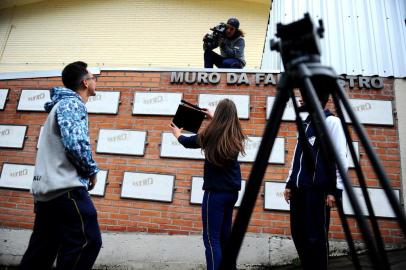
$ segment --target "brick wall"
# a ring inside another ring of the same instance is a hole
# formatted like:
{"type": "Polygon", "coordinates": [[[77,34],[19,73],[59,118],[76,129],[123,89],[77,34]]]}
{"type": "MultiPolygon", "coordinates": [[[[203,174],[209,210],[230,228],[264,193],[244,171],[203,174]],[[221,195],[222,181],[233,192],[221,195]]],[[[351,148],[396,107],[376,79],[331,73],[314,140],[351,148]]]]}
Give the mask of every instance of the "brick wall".
{"type": "MultiPolygon", "coordinates": [[[[226,84],[224,77],[218,85],[184,85],[170,84],[170,72],[142,72],[102,71],[97,82],[98,90],[112,90],[121,92],[121,104],[117,115],[89,115],[89,121],[91,142],[94,150],[99,129],[104,128],[147,130],[148,134],[145,155],[140,157],[100,154],[93,154],[102,169],[109,170],[105,197],[93,197],[98,211],[101,229],[105,231],[138,232],[173,234],[201,234],[200,206],[189,204],[192,176],[203,176],[203,161],[168,158],[159,158],[161,133],[170,131],[169,126],[172,116],[149,116],[131,115],[134,92],[154,91],[167,92],[182,92],[184,99],[197,103],[199,93],[224,94],[239,94],[250,95],[250,104],[251,108],[249,120],[241,120],[244,129],[249,136],[261,136],[265,125],[266,97],[275,95],[275,86],[261,86],[251,85],[231,86],[226,84]],[[164,203],[120,198],[121,187],[124,171],[136,171],[176,175],[173,203],[164,203]]],[[[0,167],[4,162],[34,164],[39,131],[47,116],[45,112],[16,112],[17,103],[22,89],[47,89],[62,84],[60,78],[41,78],[0,81],[0,88],[10,88],[9,98],[4,111],[0,111],[0,124],[28,124],[27,139],[23,150],[10,150],[0,149],[0,167]]],[[[395,127],[366,125],[366,129],[394,187],[400,189],[400,163],[397,127],[395,122],[395,127]]],[[[7,189],[0,189],[0,226],[18,228],[32,228],[34,219],[32,197],[29,192],[7,189]]],[[[264,210],[263,196],[259,196],[249,227],[250,233],[289,235],[289,213],[282,211],[274,211],[264,210]]],[[[296,128],[293,122],[282,122],[278,136],[285,137],[285,165],[268,165],[264,180],[284,181],[288,171],[296,140],[296,128]]],[[[384,89],[376,90],[354,88],[347,91],[351,98],[394,100],[393,79],[384,79],[384,89]]],[[[402,238],[398,225],[393,219],[380,219],[380,227],[386,242],[400,242],[402,238]]],[[[361,164],[365,170],[369,187],[378,187],[378,182],[364,154],[364,150],[360,146],[361,164]]],[[[330,233],[332,238],[344,239],[340,221],[335,211],[332,216],[330,233]]],[[[359,229],[353,218],[349,217],[349,222],[356,239],[361,239],[359,229]]],[[[248,178],[252,163],[241,163],[243,180],[248,178]]],[[[354,170],[350,169],[349,174],[353,180],[355,176],[354,170]]]]}

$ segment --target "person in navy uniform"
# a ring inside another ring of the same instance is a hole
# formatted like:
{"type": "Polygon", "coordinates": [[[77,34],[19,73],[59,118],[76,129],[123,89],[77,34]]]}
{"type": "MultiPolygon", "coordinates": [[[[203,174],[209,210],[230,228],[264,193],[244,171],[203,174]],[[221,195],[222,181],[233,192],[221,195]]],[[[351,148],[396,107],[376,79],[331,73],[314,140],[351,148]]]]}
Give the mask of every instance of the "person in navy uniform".
{"type": "MultiPolygon", "coordinates": [[[[330,209],[335,207],[337,200],[341,200],[343,186],[341,178],[335,164],[328,166],[322,156],[319,140],[315,135],[315,128],[309,117],[303,122],[306,136],[305,140],[298,139],[294,153],[291,167],[286,182],[286,187],[284,193],[285,200],[290,204],[290,217],[292,237],[304,270],[312,270],[327,269],[328,259],[328,232],[330,216],[330,209]],[[309,167],[306,162],[301,143],[307,141],[314,158],[314,166],[309,167]]],[[[346,170],[348,169],[348,161],[346,155],[347,143],[340,119],[332,114],[326,107],[328,96],[324,98],[320,98],[320,102],[324,109],[325,118],[328,130],[340,159],[346,170]]],[[[301,99],[301,109],[306,108],[301,99]]]]}
{"type": "MultiPolygon", "coordinates": [[[[220,101],[213,116],[208,110],[206,113],[211,120],[207,127],[196,135],[187,137],[181,134],[181,130],[172,123],[171,125],[173,134],[184,147],[189,148],[201,148],[204,152],[205,156],[204,171],[204,182],[203,186],[204,194],[202,205],[203,239],[204,240],[206,261],[208,270],[217,270],[221,261],[222,252],[231,233],[233,208],[238,198],[238,193],[241,188],[241,176],[240,165],[238,161],[238,157],[240,153],[244,154],[244,148],[246,137],[242,130],[237,114],[237,110],[234,102],[228,99],[220,101]]],[[[235,266],[231,266],[230,269],[235,269],[235,266]]]]}

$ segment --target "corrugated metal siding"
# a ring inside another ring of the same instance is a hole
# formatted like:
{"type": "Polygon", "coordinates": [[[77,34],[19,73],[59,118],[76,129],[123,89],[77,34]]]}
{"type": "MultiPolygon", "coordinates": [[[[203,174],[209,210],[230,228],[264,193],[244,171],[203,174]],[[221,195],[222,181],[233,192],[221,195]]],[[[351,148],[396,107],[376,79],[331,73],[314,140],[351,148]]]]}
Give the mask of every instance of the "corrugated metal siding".
{"type": "MultiPolygon", "coordinates": [[[[221,0],[198,0],[194,1],[180,0],[115,0],[52,0],[16,7],[12,22],[13,28],[0,63],[0,72],[61,68],[64,64],[79,59],[88,62],[91,66],[128,67],[203,67],[202,37],[213,26],[233,16],[240,18],[241,27],[246,33],[246,55],[248,68],[260,68],[270,8],[270,1],[235,1],[221,0]]],[[[0,31],[6,22],[0,21],[0,31]]],[[[5,10],[11,12],[11,8],[5,10]]]]}
{"type": "Polygon", "coordinates": [[[282,70],[280,56],[269,49],[269,40],[274,37],[276,29],[276,23],[281,22],[285,24],[303,17],[304,12],[309,12],[315,22],[319,19],[323,19],[325,30],[325,37],[322,41],[322,63],[333,66],[338,74],[373,76],[377,75],[385,77],[391,76],[400,77],[406,77],[406,0],[310,0],[304,1],[290,0],[273,0],[264,53],[261,68],[282,70]]]}

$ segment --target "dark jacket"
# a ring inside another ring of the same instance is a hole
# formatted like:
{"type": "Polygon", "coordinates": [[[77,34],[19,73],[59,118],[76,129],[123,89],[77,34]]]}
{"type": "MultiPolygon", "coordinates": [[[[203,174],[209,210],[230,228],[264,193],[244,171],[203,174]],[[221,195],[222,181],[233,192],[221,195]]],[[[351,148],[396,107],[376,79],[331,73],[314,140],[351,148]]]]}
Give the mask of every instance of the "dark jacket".
{"type": "MultiPolygon", "coordinates": [[[[239,191],[241,188],[241,175],[240,166],[238,161],[236,157],[229,165],[221,167],[215,165],[210,162],[206,159],[204,165],[204,179],[203,190],[216,191],[239,191]]],[[[180,135],[178,140],[184,147],[189,148],[202,148],[199,144],[198,135],[191,136],[189,137],[180,135]]]]}
{"type": "MultiPolygon", "coordinates": [[[[319,140],[316,138],[316,134],[314,126],[310,120],[310,115],[304,123],[304,127],[306,135],[306,141],[310,147],[313,159],[313,168],[310,167],[307,162],[306,157],[303,152],[302,145],[299,138],[296,147],[293,159],[292,166],[289,178],[288,177],[286,188],[315,188],[319,190],[324,191],[329,194],[337,195],[341,195],[341,190],[336,188],[336,165],[334,164],[330,165],[324,160],[321,152],[319,140]]],[[[324,111],[326,118],[335,116],[328,110],[324,111]]]]}
{"type": "Polygon", "coordinates": [[[229,39],[225,38],[224,41],[220,47],[221,56],[228,58],[237,58],[245,67],[246,63],[244,53],[245,45],[245,41],[243,37],[242,36],[238,36],[238,37],[231,39],[229,39]]]}

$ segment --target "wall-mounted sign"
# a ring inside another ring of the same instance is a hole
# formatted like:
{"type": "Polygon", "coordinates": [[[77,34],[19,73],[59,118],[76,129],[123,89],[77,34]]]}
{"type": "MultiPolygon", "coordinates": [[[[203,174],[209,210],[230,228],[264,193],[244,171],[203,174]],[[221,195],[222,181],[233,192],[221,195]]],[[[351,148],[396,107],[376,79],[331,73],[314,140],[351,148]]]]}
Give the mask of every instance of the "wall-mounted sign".
{"type": "MultiPolygon", "coordinates": [[[[347,144],[347,156],[349,163],[349,168],[353,168],[355,167],[349,148],[347,144]]],[[[360,154],[359,153],[359,143],[357,142],[352,142],[354,147],[355,153],[356,151],[357,160],[359,161],[360,154]]]]}
{"type": "Polygon", "coordinates": [[[34,171],[35,167],[34,165],[16,164],[7,163],[3,163],[2,171],[0,178],[0,187],[7,188],[13,188],[17,189],[30,190],[31,188],[34,175],[34,171]]]}
{"type": "MultiPolygon", "coordinates": [[[[249,136],[247,141],[246,142],[245,150],[246,154],[247,155],[243,156],[240,154],[238,160],[242,162],[254,162],[259,148],[262,137],[257,137],[249,136]]],[[[285,162],[285,149],[284,145],[285,139],[283,138],[276,138],[269,160],[269,163],[282,164],[286,163],[285,162]]]]}
{"type": "Polygon", "coordinates": [[[108,170],[100,170],[97,174],[97,181],[95,186],[89,193],[94,196],[104,196],[107,183],[108,170]]]}
{"type": "Polygon", "coordinates": [[[250,100],[250,96],[248,95],[230,95],[216,94],[218,95],[210,94],[200,94],[199,97],[199,107],[202,108],[206,108],[214,112],[217,106],[220,101],[227,98],[233,101],[235,104],[237,108],[238,117],[242,119],[247,119],[249,118],[250,100]]]}
{"type": "Polygon", "coordinates": [[[134,95],[133,110],[133,114],[146,115],[175,115],[177,109],[182,99],[182,93],[175,93],[153,92],[135,92],[134,95]]]}
{"type": "MultiPolygon", "coordinates": [[[[393,116],[392,102],[390,101],[377,100],[355,99],[350,99],[350,103],[352,104],[353,109],[357,116],[360,122],[364,124],[387,125],[394,125],[393,116]]],[[[345,112],[345,118],[348,123],[350,123],[350,120],[347,114],[345,112]]]]}
{"type": "Polygon", "coordinates": [[[125,172],[123,181],[122,186],[121,197],[128,198],[148,200],[168,202],[172,202],[173,196],[174,183],[175,177],[172,175],[155,174],[145,173],[125,172]]]}
{"type": "MultiPolygon", "coordinates": [[[[217,84],[225,80],[228,85],[253,85],[260,86],[277,85],[277,79],[280,74],[262,73],[231,72],[199,72],[188,71],[184,72],[171,72],[170,84],[190,84],[188,85],[197,84],[217,84]],[[226,75],[222,77],[222,73],[226,75]]],[[[380,77],[351,76],[340,76],[338,82],[344,87],[348,84],[350,88],[354,88],[356,86],[360,89],[384,89],[384,79],[380,77]]]]}
{"type": "Polygon", "coordinates": [[[22,149],[24,145],[25,138],[27,130],[27,126],[25,125],[0,125],[0,148],[15,148],[22,149]]]}
{"type": "MultiPolygon", "coordinates": [[[[264,86],[276,84],[276,76],[272,74],[268,73],[262,73],[248,74],[244,72],[238,72],[236,73],[228,72],[225,77],[226,79],[226,83],[230,85],[264,85],[264,86]]],[[[184,84],[182,83],[191,84],[217,84],[221,81],[222,77],[220,73],[216,72],[172,72],[170,82],[173,84],[184,84]]]]}
{"type": "Polygon", "coordinates": [[[46,102],[51,101],[50,96],[50,91],[48,90],[22,90],[17,108],[17,111],[45,111],[44,106],[46,102]]]}
{"type": "MultiPolygon", "coordinates": [[[[193,204],[202,204],[204,194],[204,190],[202,189],[203,185],[203,178],[201,177],[192,177],[191,195],[190,199],[190,203],[193,204]]],[[[241,185],[241,189],[239,192],[239,194],[235,207],[239,207],[241,204],[242,199],[245,191],[246,181],[242,179],[241,185]]]]}
{"type": "Polygon", "coordinates": [[[284,192],[286,184],[285,182],[280,182],[266,181],[265,183],[264,198],[264,208],[268,210],[285,210],[289,211],[291,209],[290,208],[289,204],[285,201],[284,196],[284,192]]]}
{"type": "MultiPolygon", "coordinates": [[[[373,208],[376,216],[381,217],[385,217],[392,218],[396,216],[392,209],[383,189],[377,188],[367,188],[370,197],[373,208]]],[[[355,187],[353,188],[355,195],[359,202],[362,210],[365,215],[368,213],[364,198],[362,191],[360,187],[355,187]]],[[[343,203],[344,213],[349,215],[353,215],[354,213],[347,194],[344,190],[343,195],[343,203]]],[[[400,193],[398,189],[394,190],[396,198],[399,200],[400,193]]]]}
{"type": "Polygon", "coordinates": [[[9,89],[0,89],[0,110],[4,110],[8,95],[9,89]]]}
{"type": "Polygon", "coordinates": [[[94,96],[89,97],[89,98],[86,104],[87,109],[88,113],[101,114],[116,114],[118,113],[118,109],[120,96],[120,92],[108,91],[96,91],[96,95],[94,96]]]}
{"type": "MultiPolygon", "coordinates": [[[[287,102],[286,107],[284,113],[282,117],[282,120],[287,121],[295,121],[296,117],[293,105],[291,99],[289,99],[288,104],[287,102]]],[[[270,96],[268,97],[267,98],[266,117],[266,119],[269,119],[270,113],[276,97],[270,96]]],[[[303,112],[299,114],[304,121],[308,115],[308,113],[307,112],[303,112]]],[[[296,98],[298,107],[300,107],[300,105],[298,101],[299,99],[299,97],[296,98]]]]}
{"type": "Polygon", "coordinates": [[[338,81],[344,88],[348,83],[349,88],[355,88],[356,84],[359,89],[371,89],[369,88],[376,89],[383,89],[384,87],[384,78],[375,76],[374,77],[356,76],[352,76],[349,75],[345,76],[341,76],[338,81]]]}
{"type": "MultiPolygon", "coordinates": [[[[174,136],[173,134],[168,132],[164,132],[163,134],[162,132],[161,150],[160,155],[162,157],[173,157],[177,158],[196,159],[203,159],[205,158],[203,153],[201,149],[189,149],[182,146],[174,136]]],[[[192,134],[182,134],[185,136],[192,136],[192,134]]]]}
{"type": "Polygon", "coordinates": [[[144,156],[145,145],[147,133],[146,131],[141,131],[121,129],[100,129],[98,138],[97,143],[97,147],[96,152],[99,153],[120,154],[129,155],[144,156]]]}

